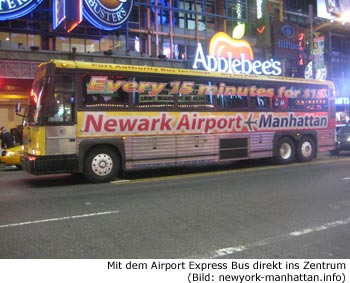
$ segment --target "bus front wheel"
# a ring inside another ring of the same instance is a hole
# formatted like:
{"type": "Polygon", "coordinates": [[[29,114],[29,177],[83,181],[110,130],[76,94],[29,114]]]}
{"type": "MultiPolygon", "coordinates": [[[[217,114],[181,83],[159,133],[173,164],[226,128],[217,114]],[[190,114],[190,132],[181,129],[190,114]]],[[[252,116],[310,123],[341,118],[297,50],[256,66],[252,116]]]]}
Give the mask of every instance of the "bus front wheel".
{"type": "Polygon", "coordinates": [[[292,162],[295,158],[295,145],[292,139],[288,137],[284,137],[280,139],[277,146],[275,157],[278,163],[283,164],[287,164],[292,162]]]}
{"type": "Polygon", "coordinates": [[[101,182],[108,182],[116,178],[119,172],[120,165],[120,161],[117,154],[115,150],[107,146],[100,146],[92,149],[88,152],[84,161],[84,174],[87,179],[91,182],[97,183],[101,182]]]}

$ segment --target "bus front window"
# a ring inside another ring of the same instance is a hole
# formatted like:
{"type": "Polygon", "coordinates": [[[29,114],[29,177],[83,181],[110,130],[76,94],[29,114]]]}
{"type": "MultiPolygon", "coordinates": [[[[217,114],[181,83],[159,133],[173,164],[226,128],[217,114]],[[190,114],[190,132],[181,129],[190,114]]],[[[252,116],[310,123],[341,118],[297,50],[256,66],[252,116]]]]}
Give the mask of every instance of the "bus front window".
{"type": "Polygon", "coordinates": [[[37,79],[33,82],[33,87],[30,94],[28,112],[27,120],[28,124],[39,124],[41,121],[44,115],[43,111],[44,111],[43,103],[47,94],[49,77],[44,77],[43,78],[37,79]]]}
{"type": "Polygon", "coordinates": [[[47,91],[52,88],[49,87],[50,81],[50,77],[46,77],[34,81],[33,88],[30,96],[30,100],[28,112],[28,123],[31,124],[42,125],[50,123],[69,123],[73,121],[74,109],[75,104],[73,86],[73,78],[66,76],[57,76],[55,79],[56,82],[53,91],[47,91]]]}

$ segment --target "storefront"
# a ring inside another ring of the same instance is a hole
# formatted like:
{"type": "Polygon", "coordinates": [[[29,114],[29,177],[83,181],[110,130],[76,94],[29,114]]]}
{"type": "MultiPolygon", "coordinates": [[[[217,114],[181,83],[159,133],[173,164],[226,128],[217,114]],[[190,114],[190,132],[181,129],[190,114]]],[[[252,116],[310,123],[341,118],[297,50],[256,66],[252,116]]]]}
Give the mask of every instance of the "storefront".
{"type": "Polygon", "coordinates": [[[345,124],[349,122],[350,120],[350,101],[349,97],[338,97],[336,100],[336,118],[337,124],[345,124]]]}

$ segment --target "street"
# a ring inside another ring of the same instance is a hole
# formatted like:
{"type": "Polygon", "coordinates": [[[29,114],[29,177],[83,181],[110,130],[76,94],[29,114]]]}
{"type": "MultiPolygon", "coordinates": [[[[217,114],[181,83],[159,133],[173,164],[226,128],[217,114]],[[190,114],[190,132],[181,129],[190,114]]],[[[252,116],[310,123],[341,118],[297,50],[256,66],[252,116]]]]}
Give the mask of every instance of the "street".
{"type": "Polygon", "coordinates": [[[21,170],[2,166],[0,170],[0,258],[121,258],[228,258],[350,258],[350,154],[345,153],[336,157],[324,152],[312,162],[279,166],[264,160],[240,162],[227,165],[200,167],[186,167],[167,170],[151,170],[144,172],[128,172],[121,180],[104,184],[90,184],[79,176],[65,175],[32,176],[21,170]]]}

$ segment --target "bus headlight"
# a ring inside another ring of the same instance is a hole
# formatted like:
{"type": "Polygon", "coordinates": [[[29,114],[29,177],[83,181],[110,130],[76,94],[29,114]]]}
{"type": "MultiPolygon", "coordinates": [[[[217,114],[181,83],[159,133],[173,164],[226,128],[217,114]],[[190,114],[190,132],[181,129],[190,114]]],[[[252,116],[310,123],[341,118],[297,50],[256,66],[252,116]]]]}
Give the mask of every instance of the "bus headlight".
{"type": "Polygon", "coordinates": [[[31,151],[32,155],[36,155],[37,156],[42,154],[42,152],[40,148],[33,148],[31,151]]]}

